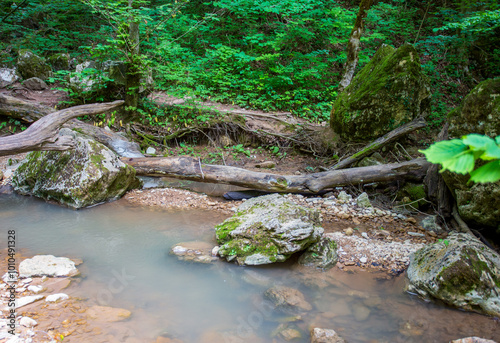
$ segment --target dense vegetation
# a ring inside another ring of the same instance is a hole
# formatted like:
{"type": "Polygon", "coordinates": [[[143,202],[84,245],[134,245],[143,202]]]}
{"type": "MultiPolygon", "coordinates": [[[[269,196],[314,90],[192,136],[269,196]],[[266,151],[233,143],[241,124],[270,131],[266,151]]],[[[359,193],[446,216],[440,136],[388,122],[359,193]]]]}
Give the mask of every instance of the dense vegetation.
{"type": "MultiPolygon", "coordinates": [[[[288,111],[314,121],[328,120],[331,103],[335,98],[346,56],[346,47],[360,2],[349,0],[286,0],[278,1],[256,0],[219,0],[208,2],[177,0],[170,1],[160,0],[56,0],[2,0],[0,8],[0,56],[2,65],[10,65],[20,49],[30,49],[44,58],[65,51],[79,62],[90,60],[101,62],[109,60],[122,60],[136,67],[136,74],[141,75],[152,69],[156,89],[183,96],[190,95],[259,109],[288,111]],[[135,52],[130,32],[135,24],[139,29],[140,50],[135,52]]],[[[398,46],[405,42],[413,43],[421,54],[423,68],[431,80],[433,89],[432,120],[437,127],[446,113],[480,80],[500,75],[500,7],[497,1],[447,0],[385,0],[373,2],[366,18],[358,69],[366,63],[382,43],[398,46]]],[[[170,114],[155,110],[144,98],[136,110],[143,118],[148,117],[154,123],[165,121],[170,114]]],[[[75,100],[102,100],[102,93],[72,93],[75,100]]],[[[51,81],[66,81],[63,70],[51,81]]],[[[123,98],[123,94],[113,93],[110,89],[105,96],[123,98]]]]}

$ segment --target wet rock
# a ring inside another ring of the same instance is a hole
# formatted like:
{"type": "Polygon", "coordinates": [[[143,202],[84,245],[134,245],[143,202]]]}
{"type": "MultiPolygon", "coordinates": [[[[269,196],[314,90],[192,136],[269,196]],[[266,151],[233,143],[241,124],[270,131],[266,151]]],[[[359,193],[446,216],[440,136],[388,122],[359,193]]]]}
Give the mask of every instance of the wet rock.
{"type": "MultiPolygon", "coordinates": [[[[500,135],[500,78],[485,80],[475,87],[466,97],[460,106],[448,114],[450,125],[449,130],[450,138],[457,138],[472,133],[483,134],[493,138],[500,135]]],[[[462,219],[468,223],[474,225],[486,226],[494,230],[500,228],[500,181],[493,183],[468,183],[469,176],[452,173],[444,171],[443,177],[457,203],[458,211],[462,219]]]]}
{"type": "Polygon", "coordinates": [[[336,331],[330,329],[314,328],[313,328],[310,333],[311,337],[310,343],[346,343],[346,341],[337,334],[336,331]]]}
{"type": "Polygon", "coordinates": [[[426,216],[421,222],[421,226],[427,231],[433,232],[437,234],[440,234],[446,232],[442,228],[438,223],[438,216],[426,216]]]}
{"type": "Polygon", "coordinates": [[[37,77],[33,77],[23,81],[23,85],[27,88],[31,90],[35,90],[37,91],[44,90],[48,88],[47,84],[41,79],[37,77]]]}
{"type": "Polygon", "coordinates": [[[449,343],[496,343],[496,341],[477,337],[469,337],[460,339],[454,340],[453,340],[449,343]]]}
{"type": "Polygon", "coordinates": [[[27,287],[27,290],[36,294],[39,293],[44,290],[44,287],[39,285],[40,286],[35,285],[31,285],[27,287]]]}
{"type": "Polygon", "coordinates": [[[337,249],[337,245],[335,241],[331,237],[323,236],[319,242],[315,243],[307,248],[303,254],[299,257],[299,263],[306,266],[311,266],[319,268],[328,269],[332,268],[336,264],[338,260],[337,249]]]}
{"type": "Polygon", "coordinates": [[[371,204],[367,193],[365,192],[361,193],[356,199],[357,206],[363,208],[367,208],[372,207],[372,204],[371,204]]]}
{"type": "Polygon", "coordinates": [[[95,320],[99,322],[114,322],[121,321],[127,319],[131,316],[131,312],[128,310],[120,308],[115,308],[104,306],[96,306],[89,307],[86,312],[87,318],[95,320]]]}
{"type": "Polygon", "coordinates": [[[36,326],[38,323],[33,319],[29,317],[22,317],[19,322],[20,325],[25,327],[30,328],[36,326]]]}
{"type": "Polygon", "coordinates": [[[33,195],[48,200],[54,200],[69,207],[76,209],[97,204],[102,202],[119,199],[127,190],[140,186],[135,176],[135,170],[121,161],[116,154],[103,145],[86,136],[68,129],[60,129],[60,136],[70,136],[76,144],[75,149],[62,152],[56,151],[31,152],[13,174],[12,184],[16,192],[26,195],[33,195]]]}
{"type": "Polygon", "coordinates": [[[291,326],[287,324],[281,324],[271,333],[271,337],[273,337],[277,336],[285,340],[286,341],[290,341],[298,339],[300,339],[302,336],[301,332],[294,326],[291,326]]]}
{"type": "Polygon", "coordinates": [[[407,275],[409,280],[408,291],[416,293],[425,298],[436,298],[450,305],[472,311],[476,311],[495,316],[500,316],[500,260],[500,256],[480,242],[477,238],[461,233],[451,233],[447,239],[434,244],[425,246],[411,255],[407,275]]]}
{"type": "Polygon", "coordinates": [[[188,262],[201,263],[210,263],[214,262],[218,260],[218,258],[213,256],[212,255],[213,244],[206,242],[196,241],[188,242],[175,244],[170,250],[170,254],[175,255],[179,260],[188,262]]]}
{"type": "Polygon", "coordinates": [[[63,293],[56,293],[58,294],[53,294],[46,297],[46,302],[56,302],[65,300],[69,299],[69,296],[67,294],[63,293]]]}
{"type": "Polygon", "coordinates": [[[352,311],[356,320],[358,322],[367,320],[371,312],[370,309],[363,305],[358,303],[355,303],[352,307],[352,311]]]}
{"type": "Polygon", "coordinates": [[[407,321],[400,326],[399,331],[402,335],[409,337],[416,336],[420,336],[424,334],[424,326],[419,323],[407,321]]]}
{"type": "Polygon", "coordinates": [[[44,298],[44,296],[42,295],[35,295],[31,296],[28,296],[16,299],[16,309],[18,309],[22,307],[27,305],[44,298]]]}
{"type": "Polygon", "coordinates": [[[348,87],[337,97],[332,109],[330,123],[333,130],[346,140],[355,141],[370,141],[422,115],[426,114],[429,108],[431,94],[427,78],[422,71],[419,57],[415,48],[408,43],[397,49],[384,45],[378,50],[371,60],[356,76],[348,87]]]}
{"type": "Polygon", "coordinates": [[[0,68],[0,88],[4,88],[14,83],[19,79],[18,75],[17,77],[16,69],[2,68],[0,68]]]}
{"type": "Polygon", "coordinates": [[[294,253],[304,250],[312,244],[318,242],[324,230],[320,226],[319,212],[297,205],[279,194],[273,194],[254,198],[248,200],[238,207],[235,215],[215,227],[217,240],[220,245],[219,255],[230,261],[236,260],[239,264],[248,265],[266,264],[285,261],[294,253]]]}
{"type": "Polygon", "coordinates": [[[289,313],[293,314],[299,312],[312,310],[312,305],[305,300],[305,296],[301,292],[296,289],[290,287],[284,286],[274,286],[265,291],[264,296],[271,301],[274,305],[276,309],[282,312],[289,313]]]}
{"type": "Polygon", "coordinates": [[[66,257],[56,257],[52,255],[37,255],[32,258],[23,260],[19,266],[20,277],[46,276],[53,277],[73,276],[79,274],[79,270],[75,267],[75,263],[66,257]]]}
{"type": "Polygon", "coordinates": [[[52,70],[50,66],[46,63],[44,59],[38,56],[29,50],[23,49],[19,50],[19,54],[18,59],[17,66],[20,73],[24,79],[28,79],[33,77],[37,77],[43,80],[45,80],[52,76],[52,70]]]}

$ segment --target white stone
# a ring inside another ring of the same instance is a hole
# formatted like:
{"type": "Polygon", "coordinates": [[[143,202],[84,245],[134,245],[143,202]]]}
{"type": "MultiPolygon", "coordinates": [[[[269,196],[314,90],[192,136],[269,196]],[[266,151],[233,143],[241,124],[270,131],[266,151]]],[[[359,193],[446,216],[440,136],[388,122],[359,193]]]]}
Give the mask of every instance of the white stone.
{"type": "Polygon", "coordinates": [[[78,275],[78,271],[73,261],[65,257],[56,257],[52,255],[37,255],[30,259],[26,259],[20,263],[19,267],[20,277],[43,276],[57,277],[78,275]]]}
{"type": "Polygon", "coordinates": [[[28,296],[17,299],[16,300],[16,309],[18,309],[26,305],[30,304],[43,298],[45,297],[41,295],[34,295],[32,296],[28,296]]]}
{"type": "Polygon", "coordinates": [[[16,82],[19,78],[16,74],[16,69],[0,68],[0,88],[4,88],[16,82]]]}
{"type": "Polygon", "coordinates": [[[65,300],[69,298],[69,297],[67,294],[63,293],[56,293],[58,294],[53,294],[46,297],[46,302],[56,302],[60,300],[65,300]]]}
{"type": "Polygon", "coordinates": [[[366,232],[362,232],[361,235],[363,237],[366,239],[369,239],[369,237],[367,233],[366,232]]]}
{"type": "Polygon", "coordinates": [[[156,153],[156,149],[152,147],[148,147],[146,151],[146,154],[151,155],[157,154],[156,153]]]}
{"type": "Polygon", "coordinates": [[[38,324],[34,319],[27,317],[22,317],[20,320],[20,325],[25,327],[30,328],[36,326],[38,324]]]}
{"type": "Polygon", "coordinates": [[[36,294],[37,293],[41,292],[44,288],[43,286],[42,286],[31,285],[27,287],[28,291],[30,291],[36,294]]]}
{"type": "Polygon", "coordinates": [[[367,262],[367,258],[363,256],[363,257],[360,258],[360,262],[362,263],[366,263],[367,262]]]}

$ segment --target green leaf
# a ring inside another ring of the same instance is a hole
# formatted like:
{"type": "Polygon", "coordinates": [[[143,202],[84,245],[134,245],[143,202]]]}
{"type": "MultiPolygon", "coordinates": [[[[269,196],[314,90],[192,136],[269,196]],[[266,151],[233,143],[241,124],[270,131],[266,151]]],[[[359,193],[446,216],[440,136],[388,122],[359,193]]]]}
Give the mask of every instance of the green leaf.
{"type": "Polygon", "coordinates": [[[495,138],[496,143],[500,145],[500,135],[495,138]]]}
{"type": "Polygon", "coordinates": [[[463,137],[463,143],[470,146],[471,150],[476,151],[481,150],[486,151],[488,146],[492,144],[496,145],[494,140],[491,138],[487,136],[476,134],[470,134],[468,135],[463,137]]]}
{"type": "Polygon", "coordinates": [[[453,139],[453,140],[437,142],[431,145],[428,149],[419,151],[424,154],[428,161],[432,163],[442,163],[442,162],[456,157],[461,154],[467,150],[467,145],[463,144],[461,140],[457,139],[453,139]]]}
{"type": "Polygon", "coordinates": [[[492,161],[470,173],[471,176],[470,181],[480,183],[495,182],[500,180],[500,161],[492,161]]]}
{"type": "Polygon", "coordinates": [[[451,159],[444,161],[441,163],[443,167],[442,171],[449,170],[456,173],[462,174],[471,173],[474,168],[475,160],[474,156],[472,152],[468,153],[465,152],[459,155],[458,155],[451,159]]]}
{"type": "Polygon", "coordinates": [[[493,160],[500,159],[500,147],[498,146],[493,142],[487,147],[487,148],[485,152],[480,156],[481,159],[486,160],[493,160]]]}

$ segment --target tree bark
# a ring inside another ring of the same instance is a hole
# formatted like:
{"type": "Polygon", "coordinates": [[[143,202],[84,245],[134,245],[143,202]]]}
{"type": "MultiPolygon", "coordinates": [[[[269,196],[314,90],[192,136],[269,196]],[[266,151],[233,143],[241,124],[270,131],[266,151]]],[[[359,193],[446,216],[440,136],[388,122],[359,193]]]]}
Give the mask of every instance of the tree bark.
{"type": "Polygon", "coordinates": [[[20,99],[6,95],[0,93],[0,116],[8,116],[12,118],[20,120],[26,123],[32,123],[48,114],[57,111],[54,109],[46,106],[36,105],[20,99]]]}
{"type": "MultiPolygon", "coordinates": [[[[127,59],[126,68],[127,66],[126,75],[126,85],[125,106],[125,110],[127,114],[127,121],[133,121],[136,113],[139,99],[141,73],[140,46],[139,23],[132,14],[129,20],[129,26],[126,49],[127,59]]],[[[133,0],[128,0],[128,6],[135,9],[139,6],[133,5],[133,0]]]]}
{"type": "Polygon", "coordinates": [[[52,113],[42,118],[34,123],[23,132],[13,135],[4,137],[0,137],[0,156],[4,156],[29,151],[52,150],[65,150],[73,148],[73,143],[67,136],[59,137],[57,135],[59,129],[64,123],[73,118],[84,115],[89,115],[101,113],[112,109],[122,105],[124,101],[117,101],[110,103],[84,105],[73,107],[52,113]]]}
{"type": "Polygon", "coordinates": [[[344,70],[344,74],[340,82],[339,87],[340,92],[344,90],[351,82],[354,76],[355,69],[357,65],[359,59],[358,52],[359,54],[360,39],[363,32],[364,23],[363,22],[367,14],[368,9],[371,7],[373,0],[361,0],[359,9],[354,26],[352,30],[347,48],[347,59],[344,70]]]}
{"type": "Polygon", "coordinates": [[[424,127],[427,125],[425,119],[421,118],[417,118],[411,122],[404,125],[390,132],[374,141],[366,146],[358,152],[351,156],[341,161],[329,169],[336,170],[345,168],[357,162],[363,158],[373,153],[384,146],[400,137],[416,130],[424,127]]]}
{"type": "Polygon", "coordinates": [[[426,174],[427,169],[431,164],[423,158],[413,160],[408,162],[332,171],[303,175],[281,175],[269,173],[257,172],[229,166],[203,164],[199,159],[188,157],[158,158],[122,158],[121,160],[135,168],[137,175],[143,176],[170,177],[210,183],[220,183],[233,185],[271,192],[302,193],[317,193],[324,190],[339,186],[362,184],[374,182],[385,182],[400,179],[407,179],[420,182],[426,174]]]}

